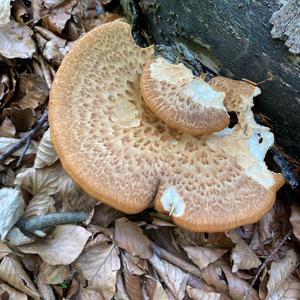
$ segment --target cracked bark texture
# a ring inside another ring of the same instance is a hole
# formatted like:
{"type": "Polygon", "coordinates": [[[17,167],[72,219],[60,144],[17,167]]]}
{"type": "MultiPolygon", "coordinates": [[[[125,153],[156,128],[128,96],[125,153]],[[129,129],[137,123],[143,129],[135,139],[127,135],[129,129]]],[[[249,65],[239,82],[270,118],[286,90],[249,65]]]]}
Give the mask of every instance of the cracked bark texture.
{"type": "MultiPolygon", "coordinates": [[[[300,158],[300,56],[289,53],[288,49],[281,40],[272,38],[271,34],[272,26],[270,20],[273,14],[282,8],[282,4],[290,5],[289,1],[298,9],[299,0],[284,1],[280,0],[218,0],[214,1],[206,0],[120,0],[125,12],[130,17],[134,24],[134,28],[146,32],[156,44],[183,44],[196,55],[204,65],[216,73],[235,78],[245,78],[258,83],[270,77],[274,78],[261,85],[262,95],[256,98],[255,102],[258,110],[265,114],[272,120],[277,142],[284,147],[288,153],[300,158]]],[[[281,17],[274,15],[273,19],[275,26],[272,32],[277,32],[278,17],[284,23],[290,20],[281,9],[281,17]]],[[[299,32],[293,37],[294,43],[300,40],[299,32]]],[[[284,35],[287,35],[288,29],[282,29],[284,35]]],[[[289,27],[281,25],[281,29],[289,27]]]]}

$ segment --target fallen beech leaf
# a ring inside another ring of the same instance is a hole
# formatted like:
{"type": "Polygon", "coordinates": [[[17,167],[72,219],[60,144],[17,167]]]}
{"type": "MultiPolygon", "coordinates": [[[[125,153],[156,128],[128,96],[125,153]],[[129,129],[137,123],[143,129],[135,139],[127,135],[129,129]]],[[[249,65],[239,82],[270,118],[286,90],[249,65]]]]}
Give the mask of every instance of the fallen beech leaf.
{"type": "Polygon", "coordinates": [[[4,240],[7,234],[10,230],[16,223],[23,214],[25,205],[21,194],[18,190],[11,188],[2,188],[0,191],[0,236],[2,241],[4,240]]]}
{"type": "Polygon", "coordinates": [[[287,252],[286,256],[279,261],[277,262],[272,262],[270,270],[268,271],[269,275],[269,280],[267,284],[268,293],[267,298],[274,299],[271,297],[279,291],[279,290],[283,288],[285,281],[289,278],[290,274],[294,271],[299,263],[299,258],[296,252],[292,249],[287,252]]]}
{"type": "MultiPolygon", "coordinates": [[[[9,296],[9,299],[18,300],[26,300],[28,299],[27,295],[17,290],[10,286],[3,283],[1,284],[0,285],[0,289],[1,289],[7,292],[9,296]]],[[[2,298],[0,299],[6,299],[4,298],[0,297],[2,298]]]]}
{"type": "MultiPolygon", "coordinates": [[[[230,296],[232,300],[241,300],[250,286],[249,283],[244,280],[239,278],[236,274],[232,273],[230,269],[227,265],[222,265],[221,267],[223,271],[224,272],[228,283],[229,295],[230,296]]],[[[248,300],[259,300],[259,298],[257,292],[252,288],[247,299],[248,300]]]]}
{"type": "Polygon", "coordinates": [[[239,237],[237,233],[233,230],[226,233],[226,234],[236,245],[232,251],[231,255],[232,265],[232,272],[236,272],[240,269],[248,269],[257,268],[261,263],[254,251],[253,251],[243,239],[239,237]]]}
{"type": "Polygon", "coordinates": [[[127,252],[124,253],[122,253],[122,261],[125,268],[128,269],[131,274],[138,275],[143,275],[147,272],[144,270],[147,270],[147,265],[142,263],[147,261],[141,259],[136,256],[134,256],[127,252]]]}
{"type": "Polygon", "coordinates": [[[4,257],[10,253],[12,253],[12,250],[5,244],[1,242],[0,243],[0,260],[4,257]]]}
{"type": "Polygon", "coordinates": [[[114,296],[115,299],[118,300],[131,300],[128,295],[125,288],[123,280],[123,278],[120,272],[117,273],[116,288],[116,292],[114,296]]]}
{"type": "Polygon", "coordinates": [[[58,156],[52,144],[51,140],[50,131],[50,127],[44,134],[39,145],[37,152],[36,158],[34,163],[34,167],[38,169],[42,168],[46,166],[50,166],[55,162],[58,160],[58,156]]]}
{"type": "Polygon", "coordinates": [[[39,278],[39,277],[36,278],[36,282],[41,298],[47,300],[56,300],[54,293],[51,286],[43,283],[39,278]]]}
{"type": "MultiPolygon", "coordinates": [[[[19,142],[19,139],[16,138],[0,137],[0,153],[4,153],[5,152],[19,142]]],[[[37,149],[37,143],[33,141],[32,141],[26,153],[28,154],[32,154],[36,153],[37,149]]],[[[19,149],[15,151],[12,155],[13,156],[20,156],[23,152],[25,148],[25,146],[24,146],[19,149]]]]}
{"type": "Polygon", "coordinates": [[[297,239],[300,241],[300,206],[295,203],[294,203],[291,208],[291,212],[290,221],[292,225],[293,229],[293,232],[297,239]]]}
{"type": "Polygon", "coordinates": [[[149,245],[149,241],[137,224],[130,222],[127,218],[123,217],[115,221],[115,238],[117,243],[120,248],[124,249],[133,255],[146,259],[150,258],[152,255],[149,245]]]}
{"type": "Polygon", "coordinates": [[[97,291],[86,288],[81,287],[77,295],[73,298],[71,299],[78,300],[107,300],[110,298],[105,298],[99,293],[97,291]]]}
{"type": "Polygon", "coordinates": [[[284,281],[279,289],[273,294],[266,298],[264,299],[269,300],[295,300],[300,299],[300,281],[297,277],[290,276],[284,281]]]}
{"type": "Polygon", "coordinates": [[[15,184],[20,186],[28,192],[34,196],[29,203],[25,211],[25,217],[40,215],[47,213],[52,204],[51,198],[48,196],[55,194],[58,189],[58,183],[59,179],[64,173],[64,172],[60,164],[55,164],[53,166],[41,169],[29,168],[24,172],[17,175],[15,180],[15,184]]]}
{"type": "Polygon", "coordinates": [[[194,300],[221,300],[221,294],[218,293],[206,292],[202,290],[193,288],[191,286],[187,286],[187,291],[190,298],[194,300]]]}
{"type": "Polygon", "coordinates": [[[27,274],[24,270],[20,262],[15,258],[10,256],[5,256],[2,260],[0,264],[0,279],[6,282],[15,288],[21,291],[31,297],[35,299],[40,299],[38,292],[36,288],[27,274]]]}
{"type": "Polygon", "coordinates": [[[132,273],[130,271],[126,266],[126,264],[124,264],[123,273],[125,284],[126,290],[128,295],[131,300],[143,300],[142,289],[142,285],[141,276],[135,275],[132,273]]]}
{"type": "Polygon", "coordinates": [[[61,202],[64,211],[77,211],[81,210],[90,211],[98,202],[81,189],[68,175],[64,172],[62,176],[57,180],[57,191],[56,198],[57,202],[61,202]]]}
{"type": "Polygon", "coordinates": [[[168,300],[168,296],[164,289],[163,288],[161,282],[151,277],[147,276],[146,281],[146,292],[149,299],[154,300],[168,300]]]}
{"type": "Polygon", "coordinates": [[[2,123],[0,127],[0,136],[3,137],[13,138],[15,136],[16,130],[13,124],[9,118],[7,117],[6,116],[2,123]]]}
{"type": "Polygon", "coordinates": [[[43,1],[46,8],[53,8],[58,6],[66,0],[45,0],[43,1]]]}
{"type": "Polygon", "coordinates": [[[223,256],[228,250],[226,249],[211,248],[192,246],[183,246],[183,248],[187,253],[188,257],[201,269],[207,267],[210,263],[214,262],[223,256]]]}
{"type": "Polygon", "coordinates": [[[79,256],[83,249],[87,241],[91,234],[87,230],[80,226],[72,225],[58,225],[53,232],[53,237],[33,244],[19,247],[19,250],[25,253],[38,254],[43,260],[45,262],[51,265],[67,265],[71,263],[79,256]]]}
{"type": "Polygon", "coordinates": [[[116,246],[110,238],[103,234],[98,234],[95,239],[87,243],[85,249],[76,262],[75,265],[82,273],[84,277],[88,282],[89,288],[96,290],[100,294],[102,298],[99,297],[98,299],[111,299],[115,293],[115,288],[117,271],[120,269],[120,261],[117,250],[116,246]]]}
{"type": "Polygon", "coordinates": [[[166,285],[170,290],[174,297],[179,300],[183,299],[185,295],[185,291],[187,283],[189,277],[187,273],[184,272],[179,268],[169,263],[162,259],[159,259],[154,253],[151,258],[149,260],[152,265],[166,285]]]}
{"type": "Polygon", "coordinates": [[[10,21],[11,10],[11,6],[10,4],[11,0],[0,0],[0,26],[2,26],[8,24],[10,21]]]}
{"type": "Polygon", "coordinates": [[[107,227],[113,222],[117,219],[125,215],[124,214],[124,213],[113,208],[103,203],[99,203],[101,204],[96,205],[94,209],[94,214],[91,223],[93,224],[100,225],[104,227],[107,227]]]}
{"type": "Polygon", "coordinates": [[[33,125],[35,122],[35,114],[33,109],[29,107],[23,109],[19,107],[17,103],[12,103],[11,108],[5,110],[7,114],[10,118],[12,122],[15,127],[17,132],[25,132],[29,130],[33,125]]]}
{"type": "Polygon", "coordinates": [[[70,270],[69,266],[63,265],[51,265],[44,262],[40,265],[38,276],[42,283],[51,285],[54,284],[60,284],[67,280],[70,275],[70,270]]]}
{"type": "Polygon", "coordinates": [[[11,59],[14,58],[31,58],[35,50],[35,45],[31,37],[33,33],[31,29],[27,25],[23,24],[10,20],[10,22],[0,28],[0,52],[3,56],[11,59]]]}

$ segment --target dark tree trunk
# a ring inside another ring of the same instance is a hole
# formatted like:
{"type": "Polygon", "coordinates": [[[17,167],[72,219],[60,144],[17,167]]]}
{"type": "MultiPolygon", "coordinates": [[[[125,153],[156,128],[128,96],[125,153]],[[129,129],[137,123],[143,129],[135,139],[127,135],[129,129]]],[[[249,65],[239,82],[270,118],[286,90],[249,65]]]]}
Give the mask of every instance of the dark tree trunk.
{"type": "MultiPolygon", "coordinates": [[[[174,44],[183,43],[199,58],[202,63],[215,73],[237,78],[245,78],[257,83],[272,77],[272,80],[268,81],[261,85],[262,95],[258,97],[255,102],[259,110],[271,118],[278,143],[284,146],[288,153],[300,157],[300,54],[289,54],[289,49],[284,45],[284,41],[273,39],[271,35],[272,25],[270,21],[272,14],[281,8],[283,0],[263,0],[259,1],[249,0],[136,0],[121,0],[124,9],[127,13],[153,40],[157,44],[174,44]]],[[[300,38],[299,19],[295,23],[295,18],[300,18],[300,0],[288,0],[291,7],[284,12],[284,18],[275,18],[275,23],[285,18],[287,24],[279,24],[278,27],[290,24],[292,19],[295,26],[292,38],[294,53],[300,38]],[[294,14],[289,17],[287,13],[294,14]],[[295,30],[299,32],[295,36],[295,30]]],[[[284,30],[279,30],[284,35],[284,30]]]]}

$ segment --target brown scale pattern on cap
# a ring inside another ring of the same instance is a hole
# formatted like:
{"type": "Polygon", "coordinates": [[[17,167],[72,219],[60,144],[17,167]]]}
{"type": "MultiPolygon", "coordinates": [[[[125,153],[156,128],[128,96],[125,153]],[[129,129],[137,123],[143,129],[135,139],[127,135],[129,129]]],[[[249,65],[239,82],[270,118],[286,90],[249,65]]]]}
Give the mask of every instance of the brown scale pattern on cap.
{"type": "MultiPolygon", "coordinates": [[[[273,204],[276,191],[282,183],[281,177],[274,174],[275,182],[270,189],[265,188],[246,175],[233,156],[221,150],[217,151],[212,150],[204,137],[199,138],[170,129],[147,108],[142,98],[140,88],[140,76],[144,66],[153,56],[153,47],[143,49],[136,46],[131,36],[131,28],[127,23],[113,22],[94,29],[79,40],[64,60],[56,75],[50,94],[49,119],[53,143],[64,167],[71,177],[86,191],[94,197],[118,209],[128,213],[137,213],[150,206],[155,199],[155,208],[163,212],[161,195],[171,186],[175,186],[185,205],[185,209],[182,215],[174,217],[175,222],[184,227],[196,231],[222,231],[242,224],[256,222],[273,204]]],[[[235,81],[229,80],[226,85],[221,79],[213,82],[221,91],[233,85],[235,81]]],[[[241,98],[233,96],[234,108],[240,109],[241,98]]],[[[248,88],[253,91],[253,87],[247,84],[248,88]]]]}
{"type": "MultiPolygon", "coordinates": [[[[230,120],[226,110],[211,107],[209,108],[193,101],[191,97],[184,94],[183,91],[191,81],[195,78],[190,71],[183,75],[187,75],[179,81],[175,83],[168,82],[167,80],[159,80],[151,75],[150,66],[157,62],[157,60],[152,60],[151,62],[147,63],[141,77],[141,89],[144,101],[149,108],[163,121],[170,127],[183,132],[195,135],[203,135],[222,130],[229,125],[230,120]]],[[[183,68],[187,68],[181,64],[179,65],[173,65],[168,70],[169,74],[167,75],[176,77],[179,72],[180,74],[183,68]]],[[[196,80],[202,81],[200,78],[196,80]]]]}

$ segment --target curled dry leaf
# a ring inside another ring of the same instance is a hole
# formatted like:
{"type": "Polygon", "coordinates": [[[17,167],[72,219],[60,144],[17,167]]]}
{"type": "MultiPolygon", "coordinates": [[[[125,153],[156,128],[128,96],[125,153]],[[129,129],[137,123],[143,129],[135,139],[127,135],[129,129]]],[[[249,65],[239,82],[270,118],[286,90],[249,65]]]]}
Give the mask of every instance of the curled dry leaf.
{"type": "Polygon", "coordinates": [[[83,249],[91,233],[82,227],[74,225],[58,225],[53,232],[52,237],[36,243],[29,245],[19,247],[19,250],[25,253],[38,254],[43,260],[45,262],[51,265],[67,265],[73,262],[79,256],[83,249]]]}
{"type": "Polygon", "coordinates": [[[183,246],[183,248],[187,253],[188,256],[201,270],[206,267],[211,263],[214,262],[223,256],[228,250],[226,249],[211,248],[192,246],[183,246]]]}
{"type": "Polygon", "coordinates": [[[293,232],[297,239],[300,241],[300,206],[295,203],[294,203],[291,208],[291,212],[290,221],[292,225],[293,229],[293,232]]]}
{"type": "Polygon", "coordinates": [[[64,173],[64,172],[60,164],[53,165],[53,166],[41,169],[29,168],[24,172],[17,175],[15,180],[15,184],[20,186],[28,192],[34,196],[29,203],[25,211],[25,217],[27,217],[45,214],[49,211],[52,204],[51,198],[48,196],[55,194],[58,189],[58,183],[59,179],[64,173]]]}
{"type": "Polygon", "coordinates": [[[148,276],[146,278],[146,293],[150,300],[168,300],[168,296],[164,289],[163,289],[162,285],[160,281],[148,276]]]}
{"type": "Polygon", "coordinates": [[[10,22],[11,8],[11,0],[0,0],[0,29],[1,31],[1,26],[8,24],[10,22]]]}
{"type": "Polygon", "coordinates": [[[0,242],[0,260],[4,257],[10,253],[12,253],[12,251],[7,245],[2,242],[0,242]]]}
{"type": "Polygon", "coordinates": [[[37,152],[36,158],[34,164],[34,166],[37,170],[46,166],[50,166],[55,162],[58,160],[58,156],[52,144],[51,140],[50,131],[50,127],[44,134],[39,145],[37,152]]]}
{"type": "Polygon", "coordinates": [[[0,136],[2,137],[13,138],[15,136],[16,130],[13,124],[9,118],[7,117],[6,116],[2,123],[0,127],[0,136]]]}
{"type": "Polygon", "coordinates": [[[76,262],[75,265],[82,273],[85,279],[88,280],[88,284],[89,288],[95,290],[100,294],[102,298],[99,297],[98,299],[111,299],[115,293],[116,276],[118,271],[120,268],[120,261],[117,249],[114,243],[110,238],[103,234],[98,234],[95,239],[91,241],[86,245],[85,249],[76,262]]]}
{"type": "Polygon", "coordinates": [[[25,205],[21,194],[18,190],[11,188],[2,188],[0,191],[0,235],[2,242],[10,230],[16,223],[23,214],[25,205]]]}
{"type": "Polygon", "coordinates": [[[54,293],[51,286],[43,283],[39,278],[38,276],[36,279],[36,283],[40,294],[42,298],[42,299],[49,300],[56,300],[54,293]]]}
{"type": "MultiPolygon", "coordinates": [[[[6,291],[9,297],[9,299],[18,300],[28,300],[28,299],[27,295],[6,284],[2,283],[1,285],[0,283],[0,290],[2,290],[6,291]]],[[[0,298],[2,299],[1,295],[0,298]]],[[[3,299],[5,299],[4,296],[3,299]]]]}
{"type": "Polygon", "coordinates": [[[236,245],[232,251],[231,255],[232,265],[232,272],[236,272],[240,269],[248,269],[257,268],[261,263],[254,251],[253,251],[243,239],[239,237],[237,233],[233,230],[226,233],[226,234],[236,245]]]}
{"type": "Polygon", "coordinates": [[[35,50],[35,45],[31,37],[33,33],[31,29],[27,25],[15,22],[11,20],[10,22],[0,28],[0,52],[3,56],[11,59],[14,58],[31,58],[35,50]]]}
{"type": "Polygon", "coordinates": [[[189,297],[193,300],[221,300],[221,294],[218,293],[206,292],[202,290],[193,288],[191,286],[187,286],[187,290],[189,297]]]}
{"type": "Polygon", "coordinates": [[[6,282],[13,287],[22,292],[35,299],[40,299],[38,292],[36,288],[27,274],[23,268],[22,264],[15,258],[11,256],[7,256],[2,259],[2,260],[0,264],[0,279],[6,282]]]}
{"type": "Polygon", "coordinates": [[[120,248],[124,249],[133,255],[146,259],[150,258],[152,255],[149,245],[149,241],[137,224],[130,222],[127,218],[123,217],[115,221],[115,238],[117,243],[120,248]]]}
{"type": "Polygon", "coordinates": [[[149,260],[152,265],[171,292],[175,298],[179,300],[183,299],[185,295],[185,291],[187,283],[189,277],[187,273],[183,272],[182,270],[175,266],[169,263],[162,259],[159,259],[157,255],[153,254],[151,258],[149,260]]]}
{"type": "Polygon", "coordinates": [[[27,236],[17,227],[15,225],[8,233],[6,237],[6,239],[11,246],[20,246],[32,243],[34,242],[34,239],[27,236]]]}
{"type": "MultiPolygon", "coordinates": [[[[281,289],[285,290],[284,285],[287,284],[286,282],[290,275],[296,268],[299,263],[299,257],[296,252],[292,249],[287,252],[286,256],[279,261],[277,262],[273,262],[269,271],[269,280],[267,284],[268,293],[267,298],[274,299],[272,298],[277,292],[278,294],[280,289],[281,289]]],[[[273,298],[276,299],[278,298],[273,298]]]]}
{"type": "Polygon", "coordinates": [[[131,300],[128,295],[125,288],[123,280],[123,278],[120,271],[117,273],[116,286],[116,292],[114,296],[116,300],[131,300]]]}
{"type": "MultiPolygon", "coordinates": [[[[0,153],[4,153],[5,152],[19,142],[19,139],[16,138],[0,137],[0,153]]],[[[32,154],[36,153],[38,147],[36,142],[32,141],[26,153],[28,154],[32,154]]],[[[24,146],[19,149],[15,151],[12,155],[13,156],[20,156],[23,152],[26,146],[24,146]]]]}
{"type": "Polygon", "coordinates": [[[52,284],[60,284],[67,280],[70,275],[70,270],[69,266],[63,265],[51,265],[44,262],[40,265],[39,271],[39,275],[38,276],[42,283],[51,285],[52,284]]]}

